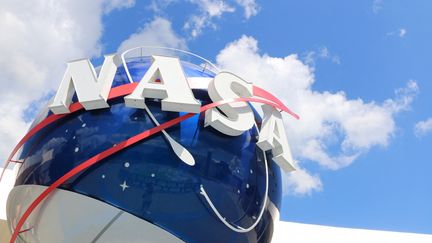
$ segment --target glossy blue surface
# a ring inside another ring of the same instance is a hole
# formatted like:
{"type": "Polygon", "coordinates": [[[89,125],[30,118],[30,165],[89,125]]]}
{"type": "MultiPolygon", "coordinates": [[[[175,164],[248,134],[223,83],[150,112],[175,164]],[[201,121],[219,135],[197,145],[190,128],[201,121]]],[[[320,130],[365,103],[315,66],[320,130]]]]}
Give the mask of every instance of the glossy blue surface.
{"type": "MultiPolygon", "coordinates": [[[[76,192],[105,202],[155,224],[161,227],[187,242],[269,242],[273,231],[273,223],[268,207],[262,219],[255,229],[247,233],[237,233],[224,226],[215,215],[199,191],[199,186],[203,185],[219,211],[230,223],[246,228],[255,221],[263,202],[265,186],[264,154],[256,146],[258,132],[255,128],[236,137],[226,136],[210,127],[203,128],[204,117],[201,113],[167,130],[169,134],[191,152],[196,162],[195,166],[188,166],[176,157],[162,135],[157,134],[104,160],[62,185],[62,189],[76,192]]],[[[130,137],[155,126],[144,110],[125,107],[123,98],[110,101],[111,108],[92,111],[81,111],[51,125],[41,131],[24,145],[20,155],[25,161],[17,177],[16,185],[28,184],[49,185],[71,169],[96,154],[101,152],[130,137]]],[[[280,168],[269,159],[269,198],[276,207],[280,208],[281,192],[281,181],[280,168]]],[[[149,99],[146,103],[160,123],[182,115],[175,112],[164,112],[160,110],[160,101],[149,99]]],[[[128,63],[133,80],[139,80],[148,68],[150,59],[142,59],[128,63]]],[[[189,77],[212,77],[211,73],[202,71],[199,67],[183,62],[184,73],[189,77]]],[[[194,96],[204,104],[211,103],[206,90],[194,90],[194,96]]],[[[117,86],[128,82],[123,68],[119,68],[113,84],[117,86]]]]}

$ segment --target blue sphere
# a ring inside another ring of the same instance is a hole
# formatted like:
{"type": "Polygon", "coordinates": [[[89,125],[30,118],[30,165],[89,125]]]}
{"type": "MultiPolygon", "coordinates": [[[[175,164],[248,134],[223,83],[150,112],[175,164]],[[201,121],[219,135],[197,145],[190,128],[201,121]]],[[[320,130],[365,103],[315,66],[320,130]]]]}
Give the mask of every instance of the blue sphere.
{"type": "MultiPolygon", "coordinates": [[[[60,189],[77,193],[93,198],[120,209],[155,225],[169,232],[185,242],[270,242],[281,199],[281,170],[271,159],[271,153],[265,153],[256,146],[259,131],[255,127],[235,137],[225,135],[210,127],[204,127],[204,114],[198,114],[166,130],[170,136],[185,147],[195,158],[195,166],[187,165],[177,157],[161,133],[156,134],[132,146],[101,161],[61,185],[60,189]],[[258,224],[251,231],[244,233],[236,232],[226,226],[216,215],[200,191],[201,184],[221,215],[231,224],[246,228],[253,224],[259,216],[261,208],[266,207],[258,224]],[[266,178],[265,159],[268,164],[269,187],[267,205],[262,205],[265,197],[266,178]]],[[[48,186],[70,170],[95,155],[135,135],[155,126],[145,110],[126,107],[122,97],[109,101],[110,108],[88,111],[83,110],[72,114],[49,125],[27,141],[18,155],[19,159],[24,160],[16,181],[16,185],[39,185],[48,186]]],[[[183,113],[162,111],[159,99],[146,99],[146,104],[160,124],[184,114],[183,113]]],[[[138,58],[128,60],[128,68],[134,80],[140,80],[151,64],[150,58],[138,58]]],[[[213,73],[187,62],[182,62],[182,66],[187,77],[215,77],[213,73]]],[[[124,68],[119,67],[113,83],[113,87],[129,83],[124,68]]],[[[193,89],[194,96],[204,105],[212,102],[205,89],[193,89]]],[[[35,125],[52,113],[42,112],[34,122],[35,125]]],[[[259,128],[262,119],[255,113],[255,118],[259,128]]]]}

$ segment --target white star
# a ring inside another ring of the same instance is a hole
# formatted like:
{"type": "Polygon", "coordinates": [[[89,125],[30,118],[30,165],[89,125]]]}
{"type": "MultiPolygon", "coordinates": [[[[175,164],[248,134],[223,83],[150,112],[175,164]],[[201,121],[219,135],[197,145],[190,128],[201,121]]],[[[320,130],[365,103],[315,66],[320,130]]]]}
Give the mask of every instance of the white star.
{"type": "Polygon", "coordinates": [[[122,187],[122,189],[124,192],[126,188],[130,188],[129,187],[126,183],[126,181],[124,181],[123,184],[120,184],[120,187],[122,187]]]}

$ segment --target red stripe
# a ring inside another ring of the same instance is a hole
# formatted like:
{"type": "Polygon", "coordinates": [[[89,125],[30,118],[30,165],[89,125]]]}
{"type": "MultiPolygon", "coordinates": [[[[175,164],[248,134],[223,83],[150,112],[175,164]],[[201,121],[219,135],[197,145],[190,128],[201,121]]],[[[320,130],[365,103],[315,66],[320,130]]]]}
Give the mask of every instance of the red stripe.
{"type": "Polygon", "coordinates": [[[23,163],[25,161],[12,160],[10,160],[11,162],[16,163],[23,163]]]}
{"type": "Polygon", "coordinates": [[[24,230],[23,230],[18,233],[22,233],[32,230],[34,228],[29,228],[24,230]]]}
{"type": "Polygon", "coordinates": [[[261,97],[271,101],[275,103],[284,108],[285,109],[281,109],[294,117],[294,118],[299,119],[300,117],[283,104],[279,99],[270,93],[263,89],[259,87],[255,86],[253,86],[253,92],[254,96],[261,97]]]}

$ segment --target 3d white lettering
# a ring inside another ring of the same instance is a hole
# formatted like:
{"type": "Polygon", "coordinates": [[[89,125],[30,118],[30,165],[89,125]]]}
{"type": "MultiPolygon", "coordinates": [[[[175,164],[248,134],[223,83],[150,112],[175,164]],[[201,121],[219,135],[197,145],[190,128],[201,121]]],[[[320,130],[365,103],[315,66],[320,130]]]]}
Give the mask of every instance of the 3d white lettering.
{"type": "Polygon", "coordinates": [[[111,55],[106,55],[98,77],[94,68],[89,59],[83,59],[74,61],[67,63],[67,67],[59,88],[52,103],[49,107],[53,113],[59,114],[70,113],[69,109],[74,93],[76,92],[79,101],[86,110],[91,110],[109,107],[107,100],[118,65],[121,63],[115,54],[111,55]]]}
{"type": "Polygon", "coordinates": [[[201,104],[193,95],[178,58],[158,56],[152,56],[154,61],[132,94],[129,95],[124,98],[126,106],[145,109],[145,98],[157,98],[162,99],[162,110],[169,111],[199,113],[201,104]]]}
{"type": "MultiPolygon", "coordinates": [[[[145,109],[145,98],[155,98],[162,99],[162,110],[167,111],[199,113],[200,109],[200,102],[194,97],[178,58],[161,56],[152,56],[153,62],[133,92],[124,98],[126,106],[145,109]]],[[[90,110],[109,107],[107,100],[117,68],[121,64],[116,55],[106,55],[98,77],[93,66],[89,60],[85,59],[69,62],[61,83],[53,102],[49,107],[56,114],[70,113],[69,106],[72,101],[72,97],[76,92],[79,101],[86,110],[90,110]]],[[[289,172],[295,170],[293,161],[280,112],[270,105],[263,105],[263,121],[260,131],[257,146],[264,151],[272,150],[273,159],[284,171],[289,172]]],[[[223,105],[206,111],[205,116],[205,126],[210,126],[223,133],[230,136],[237,136],[252,128],[254,124],[254,114],[247,102],[237,102],[223,105]]],[[[253,85],[229,72],[221,72],[208,84],[208,94],[213,102],[242,97],[253,97],[253,85]]]]}
{"type": "Polygon", "coordinates": [[[260,131],[259,136],[259,140],[256,145],[264,151],[271,150],[273,154],[273,160],[286,172],[290,172],[295,170],[295,169],[288,141],[286,136],[281,114],[276,109],[271,106],[267,105],[263,105],[262,108],[264,113],[263,122],[260,131]]]}
{"type": "MultiPolygon", "coordinates": [[[[246,102],[239,102],[219,106],[218,109],[214,108],[206,111],[205,118],[205,126],[211,126],[217,130],[227,135],[233,136],[237,136],[250,129],[254,124],[254,115],[252,110],[246,102]]],[[[240,97],[253,97],[253,86],[234,74],[227,72],[220,72],[210,83],[208,87],[208,93],[213,102],[240,97]]]]}

